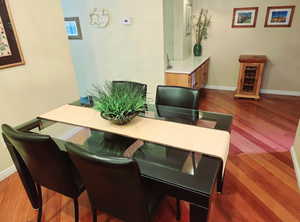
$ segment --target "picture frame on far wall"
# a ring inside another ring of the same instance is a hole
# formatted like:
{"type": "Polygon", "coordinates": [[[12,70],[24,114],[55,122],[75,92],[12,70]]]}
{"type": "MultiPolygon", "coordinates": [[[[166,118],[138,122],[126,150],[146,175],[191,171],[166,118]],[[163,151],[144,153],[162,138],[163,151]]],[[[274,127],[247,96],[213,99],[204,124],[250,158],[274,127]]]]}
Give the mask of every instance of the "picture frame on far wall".
{"type": "Polygon", "coordinates": [[[70,40],[82,40],[82,33],[80,25],[80,21],[79,17],[66,17],[64,18],[65,24],[65,26],[69,41],[70,40]]]}
{"type": "Polygon", "coordinates": [[[234,8],[233,11],[232,28],[252,28],[256,27],[256,24],[258,13],[259,8],[257,7],[249,7],[245,8],[234,8]]]}
{"type": "Polygon", "coordinates": [[[293,19],[295,8],[295,6],[271,6],[273,7],[268,7],[267,10],[265,21],[265,27],[291,27],[293,19]]]}
{"type": "Polygon", "coordinates": [[[0,69],[22,65],[26,64],[25,63],[18,39],[12,19],[12,16],[8,5],[7,4],[6,0],[0,0],[0,69]]]}

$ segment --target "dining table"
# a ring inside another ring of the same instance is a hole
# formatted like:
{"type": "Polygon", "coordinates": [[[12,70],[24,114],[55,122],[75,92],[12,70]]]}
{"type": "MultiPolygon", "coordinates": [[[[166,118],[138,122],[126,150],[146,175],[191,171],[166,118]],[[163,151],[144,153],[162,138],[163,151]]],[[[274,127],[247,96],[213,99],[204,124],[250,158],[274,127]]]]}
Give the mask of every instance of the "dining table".
{"type": "MultiPolygon", "coordinates": [[[[189,212],[190,222],[201,222],[208,221],[213,197],[216,193],[222,193],[223,182],[225,177],[225,170],[230,141],[230,133],[233,116],[227,114],[162,105],[147,104],[144,112],[139,113],[137,122],[151,123],[155,120],[155,124],[168,126],[169,130],[159,131],[158,127],[147,133],[137,129],[127,134],[126,126],[110,126],[113,130],[95,127],[91,125],[51,118],[51,115],[40,115],[34,119],[15,127],[20,130],[34,133],[50,135],[62,151],[66,151],[65,146],[67,142],[75,143],[85,150],[96,155],[107,155],[132,158],[137,161],[142,178],[146,183],[150,183],[157,189],[163,190],[165,194],[190,203],[189,212]],[[226,150],[222,158],[216,155],[212,155],[215,147],[203,147],[207,144],[217,144],[219,141],[226,150]],[[199,150],[194,149],[193,143],[200,143],[199,150]],[[199,135],[188,133],[194,131],[199,129],[199,135]],[[225,140],[220,139],[223,134],[228,135],[225,140]],[[206,131],[201,129],[207,129],[211,135],[205,135],[206,131]],[[202,140],[210,140],[205,143],[201,143],[202,140]],[[185,142],[190,146],[184,147],[185,142]]],[[[37,196],[34,183],[24,163],[11,144],[6,141],[10,152],[33,208],[37,208],[37,196]]],[[[92,109],[85,107],[78,101],[69,104],[68,106],[92,109]]]]}

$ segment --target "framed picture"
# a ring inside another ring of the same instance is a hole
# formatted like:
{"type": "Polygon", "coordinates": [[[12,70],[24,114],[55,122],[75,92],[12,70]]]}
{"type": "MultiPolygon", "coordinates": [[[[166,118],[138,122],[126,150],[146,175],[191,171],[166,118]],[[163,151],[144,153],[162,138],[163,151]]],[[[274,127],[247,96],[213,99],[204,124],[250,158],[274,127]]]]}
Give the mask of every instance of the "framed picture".
{"type": "Polygon", "coordinates": [[[69,39],[72,40],[82,40],[82,34],[81,30],[79,17],[67,17],[63,20],[65,21],[65,26],[67,33],[69,39]]]}
{"type": "Polygon", "coordinates": [[[253,28],[257,25],[256,24],[258,12],[258,7],[249,7],[247,8],[234,8],[233,13],[232,28],[253,28]]]}
{"type": "Polygon", "coordinates": [[[273,7],[268,7],[266,16],[265,21],[265,27],[291,27],[295,9],[295,6],[277,6],[273,7]]]}
{"type": "Polygon", "coordinates": [[[186,4],[185,13],[185,35],[190,35],[192,31],[192,5],[190,4],[186,4]]]}
{"type": "Polygon", "coordinates": [[[20,46],[12,19],[11,15],[10,10],[5,0],[0,0],[0,68],[4,68],[16,66],[25,64],[23,56],[21,51],[20,46]]]}

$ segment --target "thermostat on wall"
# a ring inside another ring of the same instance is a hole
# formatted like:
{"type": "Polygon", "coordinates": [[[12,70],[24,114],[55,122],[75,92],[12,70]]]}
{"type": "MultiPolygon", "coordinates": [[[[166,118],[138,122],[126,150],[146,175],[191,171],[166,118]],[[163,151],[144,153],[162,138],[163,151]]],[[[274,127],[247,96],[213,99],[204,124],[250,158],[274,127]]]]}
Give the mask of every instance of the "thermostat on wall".
{"type": "Polygon", "coordinates": [[[128,25],[130,25],[132,23],[132,19],[130,18],[122,18],[121,20],[121,24],[128,25]]]}

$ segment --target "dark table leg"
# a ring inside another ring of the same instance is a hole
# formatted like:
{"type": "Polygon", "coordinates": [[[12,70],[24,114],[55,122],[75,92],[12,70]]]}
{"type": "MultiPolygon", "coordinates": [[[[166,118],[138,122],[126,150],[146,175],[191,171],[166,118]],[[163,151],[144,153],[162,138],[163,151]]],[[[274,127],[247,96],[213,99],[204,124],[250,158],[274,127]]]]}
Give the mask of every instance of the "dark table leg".
{"type": "Polygon", "coordinates": [[[190,204],[190,222],[204,222],[208,221],[209,209],[205,208],[202,207],[194,204],[190,204]]]}
{"type": "Polygon", "coordinates": [[[190,204],[190,222],[208,222],[209,218],[209,216],[212,206],[213,203],[212,202],[214,201],[217,194],[218,181],[215,181],[217,182],[213,185],[212,192],[212,193],[209,198],[208,206],[201,206],[191,203],[190,204]]]}
{"type": "Polygon", "coordinates": [[[223,191],[224,178],[225,174],[223,177],[223,168],[224,167],[220,168],[217,179],[217,191],[218,193],[222,193],[223,191]]]}

